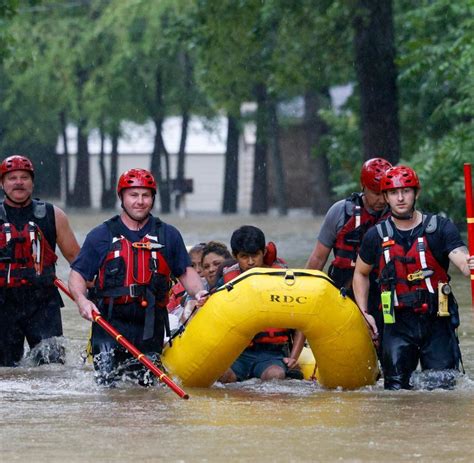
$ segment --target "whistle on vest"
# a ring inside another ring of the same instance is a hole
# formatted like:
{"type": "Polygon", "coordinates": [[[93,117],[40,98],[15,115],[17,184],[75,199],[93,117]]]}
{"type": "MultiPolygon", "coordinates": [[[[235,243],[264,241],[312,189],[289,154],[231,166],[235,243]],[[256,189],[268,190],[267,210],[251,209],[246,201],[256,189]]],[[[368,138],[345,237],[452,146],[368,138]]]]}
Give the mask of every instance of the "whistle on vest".
{"type": "Polygon", "coordinates": [[[438,310],[437,315],[441,317],[451,316],[450,315],[448,307],[448,297],[450,293],[451,295],[452,290],[451,286],[447,283],[439,282],[438,285],[438,310]]]}
{"type": "Polygon", "coordinates": [[[382,309],[384,324],[395,324],[395,315],[394,308],[392,302],[392,291],[383,291],[381,294],[381,299],[382,309]]]}

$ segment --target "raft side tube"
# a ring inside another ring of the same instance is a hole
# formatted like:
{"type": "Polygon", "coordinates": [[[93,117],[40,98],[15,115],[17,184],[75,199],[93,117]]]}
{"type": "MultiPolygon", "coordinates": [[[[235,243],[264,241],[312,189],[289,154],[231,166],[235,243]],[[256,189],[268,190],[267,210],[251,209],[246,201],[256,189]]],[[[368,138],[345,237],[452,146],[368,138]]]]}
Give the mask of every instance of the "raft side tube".
{"type": "Polygon", "coordinates": [[[257,333],[270,326],[301,330],[305,334],[318,365],[316,376],[321,385],[327,388],[353,389],[374,384],[378,375],[377,358],[365,320],[353,300],[343,296],[326,274],[315,270],[293,269],[269,269],[259,268],[247,271],[218,290],[196,314],[180,337],[174,339],[173,346],[164,350],[162,360],[168,371],[182,380],[184,386],[195,387],[209,387],[228,369],[257,333]]]}

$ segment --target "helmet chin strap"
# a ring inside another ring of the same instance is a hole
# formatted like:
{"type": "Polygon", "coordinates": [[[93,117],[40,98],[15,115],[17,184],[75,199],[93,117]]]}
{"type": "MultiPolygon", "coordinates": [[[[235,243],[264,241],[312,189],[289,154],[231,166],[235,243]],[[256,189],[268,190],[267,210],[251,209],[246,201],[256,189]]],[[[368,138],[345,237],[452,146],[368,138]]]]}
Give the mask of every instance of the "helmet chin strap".
{"type": "Polygon", "coordinates": [[[393,212],[391,213],[392,217],[393,217],[399,220],[411,220],[413,217],[414,213],[414,209],[407,215],[400,215],[396,214],[393,212]]]}

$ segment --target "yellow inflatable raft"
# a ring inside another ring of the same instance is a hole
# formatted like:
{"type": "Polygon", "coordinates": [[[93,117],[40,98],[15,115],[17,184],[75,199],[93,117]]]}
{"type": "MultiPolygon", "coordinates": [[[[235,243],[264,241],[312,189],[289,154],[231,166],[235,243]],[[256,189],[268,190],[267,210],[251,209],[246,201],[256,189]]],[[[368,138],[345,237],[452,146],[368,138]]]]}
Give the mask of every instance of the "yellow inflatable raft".
{"type": "Polygon", "coordinates": [[[337,388],[352,389],[375,383],[378,373],[376,354],[364,319],[354,302],[347,297],[343,297],[326,274],[318,271],[293,269],[267,269],[259,268],[247,271],[218,290],[195,315],[182,335],[174,339],[172,347],[165,348],[162,358],[163,363],[170,373],[180,378],[184,386],[195,387],[208,387],[218,379],[249,344],[255,334],[270,326],[297,329],[305,334],[317,363],[316,376],[321,385],[327,388],[337,388]]]}

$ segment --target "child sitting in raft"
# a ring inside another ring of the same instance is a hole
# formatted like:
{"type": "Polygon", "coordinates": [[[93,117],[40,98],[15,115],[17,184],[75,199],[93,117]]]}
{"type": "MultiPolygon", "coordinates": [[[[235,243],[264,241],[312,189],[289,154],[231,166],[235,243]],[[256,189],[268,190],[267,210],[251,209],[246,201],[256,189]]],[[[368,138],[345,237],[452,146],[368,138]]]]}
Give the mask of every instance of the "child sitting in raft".
{"type": "Polygon", "coordinates": [[[195,245],[188,250],[188,254],[191,260],[191,264],[194,269],[196,270],[199,275],[199,276],[203,277],[202,272],[202,259],[203,251],[207,243],[203,242],[202,242],[195,245]]]}
{"type": "MultiPolygon", "coordinates": [[[[167,305],[167,309],[169,314],[170,331],[174,332],[182,326],[182,321],[181,321],[185,307],[187,302],[191,300],[188,296],[182,284],[178,280],[172,287],[170,291],[169,301],[167,305]]],[[[191,265],[197,272],[203,281],[204,279],[202,272],[202,254],[206,244],[202,242],[193,246],[188,250],[188,254],[191,260],[191,265]]],[[[165,339],[165,343],[169,340],[165,339]]]]}
{"type": "Polygon", "coordinates": [[[210,241],[204,248],[202,254],[202,275],[206,281],[206,288],[209,292],[213,292],[222,273],[222,265],[232,259],[230,252],[225,244],[217,241],[210,241]]]}
{"type": "MultiPolygon", "coordinates": [[[[242,353],[220,379],[221,383],[227,383],[246,380],[252,378],[258,378],[262,380],[283,379],[287,377],[290,370],[295,368],[304,343],[304,336],[299,331],[295,333],[290,355],[288,352],[292,334],[291,330],[280,328],[268,328],[267,330],[256,334],[251,343],[242,353]]],[[[273,267],[280,268],[285,267],[284,262],[276,258],[276,250],[273,249],[272,256],[268,251],[264,234],[259,228],[249,225],[245,225],[233,232],[231,239],[231,249],[237,263],[223,270],[223,284],[228,282],[247,270],[258,267],[273,267]]]]}
{"type": "MultiPolygon", "coordinates": [[[[222,271],[222,264],[232,258],[231,254],[225,244],[217,241],[212,241],[199,248],[201,259],[200,263],[201,275],[205,281],[205,288],[211,293],[215,288],[218,277],[222,271]]],[[[194,311],[196,303],[195,299],[189,298],[184,293],[180,303],[171,310],[170,304],[168,304],[168,309],[170,313],[170,325],[172,324],[171,319],[177,316],[179,320],[178,329],[189,320],[194,311]]],[[[191,259],[196,258],[196,246],[189,251],[191,259]],[[194,252],[194,257],[190,254],[194,252]]]]}
{"type": "MultiPolygon", "coordinates": [[[[218,278],[222,271],[222,267],[223,263],[231,259],[231,255],[225,244],[215,241],[211,241],[205,245],[202,251],[202,259],[201,263],[202,271],[202,276],[205,281],[205,288],[211,293],[215,291],[218,278]]],[[[194,312],[196,301],[193,299],[187,299],[184,306],[184,310],[181,319],[181,323],[183,324],[187,323],[194,312]]]]}

